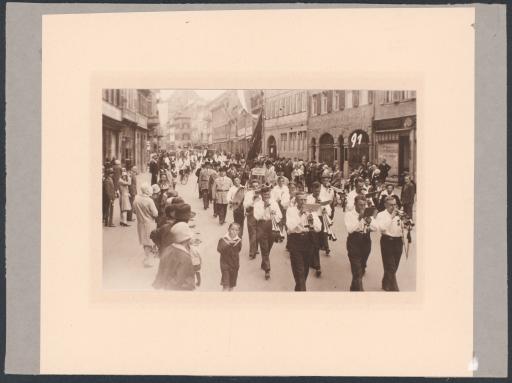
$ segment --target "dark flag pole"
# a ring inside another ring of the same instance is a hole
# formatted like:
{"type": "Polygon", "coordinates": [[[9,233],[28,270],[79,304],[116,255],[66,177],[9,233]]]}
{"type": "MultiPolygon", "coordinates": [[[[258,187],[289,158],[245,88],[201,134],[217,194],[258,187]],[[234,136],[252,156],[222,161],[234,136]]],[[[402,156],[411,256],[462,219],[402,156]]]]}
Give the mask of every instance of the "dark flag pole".
{"type": "Polygon", "coordinates": [[[251,161],[255,159],[258,155],[261,150],[262,130],[263,120],[262,115],[263,117],[263,108],[258,118],[258,122],[257,123],[254,131],[251,138],[250,147],[249,151],[247,155],[247,161],[251,161]]]}

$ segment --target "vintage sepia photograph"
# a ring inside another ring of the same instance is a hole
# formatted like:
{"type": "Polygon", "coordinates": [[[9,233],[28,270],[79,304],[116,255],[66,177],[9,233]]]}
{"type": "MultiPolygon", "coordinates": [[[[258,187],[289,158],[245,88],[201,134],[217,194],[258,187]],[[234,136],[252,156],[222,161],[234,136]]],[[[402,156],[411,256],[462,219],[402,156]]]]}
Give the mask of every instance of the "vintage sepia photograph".
{"type": "Polygon", "coordinates": [[[200,292],[272,292],[314,291],[383,292],[416,291],[417,271],[416,248],[416,90],[252,89],[205,90],[179,89],[102,89],[102,198],[103,234],[102,275],[103,289],[124,291],[185,290],[200,292]]]}

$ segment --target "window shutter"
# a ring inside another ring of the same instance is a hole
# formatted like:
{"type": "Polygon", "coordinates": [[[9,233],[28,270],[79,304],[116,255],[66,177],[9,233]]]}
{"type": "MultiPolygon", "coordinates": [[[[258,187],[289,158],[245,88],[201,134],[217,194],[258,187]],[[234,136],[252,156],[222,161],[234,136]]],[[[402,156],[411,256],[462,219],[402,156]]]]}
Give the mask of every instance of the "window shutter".
{"type": "Polygon", "coordinates": [[[326,112],[329,113],[331,113],[332,112],[334,108],[333,107],[333,98],[334,92],[331,90],[327,92],[327,108],[326,112]]]}
{"type": "Polygon", "coordinates": [[[339,91],[339,110],[344,110],[345,108],[345,91],[339,91]]]}
{"type": "Polygon", "coordinates": [[[373,102],[373,97],[374,99],[373,94],[374,94],[373,91],[369,90],[368,93],[368,104],[372,104],[373,102]]]}

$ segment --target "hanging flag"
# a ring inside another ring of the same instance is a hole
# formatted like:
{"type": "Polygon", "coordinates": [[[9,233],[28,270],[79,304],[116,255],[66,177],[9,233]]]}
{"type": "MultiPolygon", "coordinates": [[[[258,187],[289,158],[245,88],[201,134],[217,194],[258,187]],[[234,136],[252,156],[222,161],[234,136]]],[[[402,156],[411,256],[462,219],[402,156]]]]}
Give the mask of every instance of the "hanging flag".
{"type": "Polygon", "coordinates": [[[250,108],[248,108],[246,101],[245,92],[244,90],[238,89],[236,92],[240,103],[242,107],[243,111],[244,110],[255,119],[258,118],[258,115],[254,114],[252,114],[250,108]]]}
{"type": "Polygon", "coordinates": [[[256,126],[253,132],[250,144],[250,148],[247,156],[247,160],[249,161],[257,158],[261,150],[262,136],[262,129],[263,121],[262,117],[263,113],[260,113],[256,126]]]}

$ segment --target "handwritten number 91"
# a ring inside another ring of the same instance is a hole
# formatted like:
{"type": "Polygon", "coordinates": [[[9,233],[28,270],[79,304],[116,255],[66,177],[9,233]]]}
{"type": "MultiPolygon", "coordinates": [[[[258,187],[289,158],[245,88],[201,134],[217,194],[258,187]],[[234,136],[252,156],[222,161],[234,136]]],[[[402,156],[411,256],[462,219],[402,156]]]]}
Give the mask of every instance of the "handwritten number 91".
{"type": "Polygon", "coordinates": [[[356,133],[352,135],[351,139],[352,147],[355,147],[356,143],[359,145],[361,145],[362,139],[362,134],[356,134],[356,133]]]}

